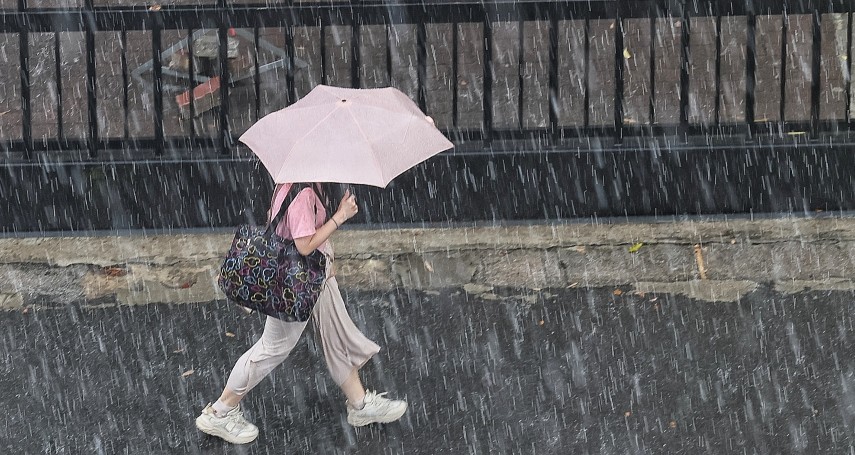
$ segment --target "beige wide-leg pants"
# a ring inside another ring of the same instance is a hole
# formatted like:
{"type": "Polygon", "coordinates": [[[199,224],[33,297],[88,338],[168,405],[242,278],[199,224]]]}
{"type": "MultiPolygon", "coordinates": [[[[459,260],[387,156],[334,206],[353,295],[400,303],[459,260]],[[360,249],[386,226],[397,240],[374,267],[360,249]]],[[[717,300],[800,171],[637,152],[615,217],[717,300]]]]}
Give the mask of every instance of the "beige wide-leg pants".
{"type": "MultiPolygon", "coordinates": [[[[367,338],[355,325],[348,314],[336,281],[333,277],[328,279],[310,318],[320,339],[327,366],[333,379],[339,386],[349,378],[355,369],[359,369],[380,350],[379,346],[367,338]]],[[[238,395],[244,395],[255,386],[277,366],[287,358],[297,343],[308,322],[287,322],[268,316],[262,335],[258,342],[242,355],[236,363],[229,377],[226,387],[238,395]]]]}

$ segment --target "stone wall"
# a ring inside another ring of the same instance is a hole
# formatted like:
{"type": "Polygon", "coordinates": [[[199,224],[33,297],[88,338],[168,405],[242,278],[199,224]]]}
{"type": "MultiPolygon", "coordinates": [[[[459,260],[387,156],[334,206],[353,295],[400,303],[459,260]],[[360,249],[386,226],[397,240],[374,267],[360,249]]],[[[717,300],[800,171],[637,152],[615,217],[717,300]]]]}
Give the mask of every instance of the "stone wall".
{"type": "MultiPolygon", "coordinates": [[[[576,224],[440,229],[344,230],[334,236],[338,280],[345,289],[388,289],[399,287],[430,290],[463,286],[469,292],[489,297],[492,289],[506,287],[537,289],[602,286],[630,286],[638,292],[675,292],[715,301],[735,299],[762,283],[773,283],[780,291],[793,292],[806,288],[855,290],[851,277],[855,274],[855,218],[826,218],[668,223],[576,224]]],[[[143,236],[11,238],[0,239],[0,305],[6,308],[55,307],[76,303],[86,306],[205,302],[224,299],[215,283],[219,263],[232,238],[229,233],[143,236]]]]}

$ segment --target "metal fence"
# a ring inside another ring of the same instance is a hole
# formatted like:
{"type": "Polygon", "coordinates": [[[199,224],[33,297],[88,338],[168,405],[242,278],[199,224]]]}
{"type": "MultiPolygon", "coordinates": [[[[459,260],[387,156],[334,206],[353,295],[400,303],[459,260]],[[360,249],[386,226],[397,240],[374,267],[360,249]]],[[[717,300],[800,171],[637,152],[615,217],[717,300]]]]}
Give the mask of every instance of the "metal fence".
{"type": "Polygon", "coordinates": [[[675,147],[696,143],[832,141],[849,135],[853,127],[852,77],[853,1],[524,1],[271,2],[255,5],[219,0],[216,4],[123,6],[121,0],[82,0],[79,8],[54,9],[29,7],[26,0],[6,0],[0,12],[0,36],[17,43],[17,62],[6,62],[2,84],[16,83],[20,90],[7,91],[7,124],[0,140],[8,158],[32,160],[40,153],[77,150],[83,159],[112,159],[119,150],[123,158],[146,154],[180,156],[195,152],[233,154],[240,130],[265,113],[296,101],[313,82],[362,87],[391,84],[406,90],[458,145],[458,153],[509,150],[524,152],[579,147],[594,140],[606,147],[650,147],[650,141],[665,140],[675,147]],[[40,109],[55,110],[55,126],[35,134],[33,85],[39,77],[53,79],[50,96],[41,100],[40,109]],[[61,50],[68,37],[81,37],[82,83],[69,90],[61,50]],[[207,76],[197,75],[199,37],[206,33],[216,47],[215,65],[207,76]],[[31,59],[43,42],[52,47],[54,71],[36,70],[31,59]],[[63,105],[80,102],[81,134],[68,134],[63,105]],[[248,60],[238,81],[230,47],[232,38],[242,40],[248,60]],[[180,49],[189,67],[171,68],[166,54],[180,49]],[[216,77],[220,88],[196,98],[193,90],[216,77]],[[183,89],[188,95],[183,115],[173,104],[183,89]],[[118,89],[105,98],[106,79],[117,80],[118,89]],[[132,103],[144,97],[143,115],[136,116],[132,103]],[[208,124],[200,124],[200,103],[206,103],[208,124]],[[103,50],[105,42],[112,40],[115,53],[103,50]],[[402,30],[413,37],[403,45],[402,30]],[[267,63],[264,53],[276,57],[267,63]]]}

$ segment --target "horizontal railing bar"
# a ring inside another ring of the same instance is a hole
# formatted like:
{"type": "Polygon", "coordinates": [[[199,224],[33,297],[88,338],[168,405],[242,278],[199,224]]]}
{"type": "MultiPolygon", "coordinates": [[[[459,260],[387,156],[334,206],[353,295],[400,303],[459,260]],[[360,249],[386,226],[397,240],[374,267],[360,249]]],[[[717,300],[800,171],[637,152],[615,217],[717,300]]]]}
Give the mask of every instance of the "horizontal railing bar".
{"type": "MultiPolygon", "coordinates": [[[[89,142],[86,138],[68,138],[61,140],[57,138],[33,140],[32,149],[34,153],[79,151],[88,152],[89,142]]],[[[159,140],[152,137],[134,139],[113,138],[98,140],[97,147],[99,151],[117,151],[128,150],[135,154],[140,150],[155,150],[159,140]]],[[[218,139],[213,137],[201,137],[191,138],[183,137],[168,137],[164,139],[165,149],[164,156],[170,156],[170,149],[177,150],[183,155],[189,149],[212,150],[217,147],[218,139]]],[[[25,142],[17,140],[0,142],[0,150],[7,146],[12,150],[22,150],[25,142]]],[[[102,157],[99,155],[97,159],[90,159],[94,162],[100,161],[102,157]]]]}
{"type": "MultiPolygon", "coordinates": [[[[302,3],[291,5],[235,5],[224,9],[212,6],[163,6],[155,12],[144,7],[94,7],[91,12],[78,9],[29,9],[23,12],[11,10],[0,10],[0,33],[13,33],[24,23],[29,32],[84,31],[85,16],[91,13],[97,30],[147,30],[151,15],[156,14],[162,17],[163,29],[214,28],[221,18],[238,28],[318,25],[319,21],[333,25],[351,25],[356,20],[365,25],[393,23],[428,23],[481,22],[485,14],[493,21],[558,19],[562,20],[612,18],[617,0],[565,1],[461,2],[398,2],[389,4],[372,2],[326,3],[302,3]]],[[[756,14],[782,14],[785,10],[792,14],[812,14],[811,1],[754,1],[756,14]]],[[[621,1],[621,16],[626,19],[649,17],[649,0],[637,1],[621,1]]],[[[722,0],[718,3],[723,16],[741,16],[747,14],[744,2],[732,2],[722,0]]],[[[688,2],[689,13],[693,16],[711,16],[708,2],[688,2]]],[[[848,12],[851,7],[844,2],[836,1],[828,5],[828,12],[848,12]]],[[[670,10],[663,4],[663,13],[668,14],[670,10]]]]}
{"type": "MultiPolygon", "coordinates": [[[[602,135],[573,138],[555,143],[545,140],[535,149],[531,148],[531,141],[538,141],[540,137],[525,138],[503,137],[496,134],[488,144],[474,137],[437,157],[441,159],[443,155],[474,155],[504,151],[518,154],[522,148],[530,149],[528,153],[551,153],[557,151],[564,151],[576,153],[648,153],[659,152],[666,149],[671,152],[691,152],[696,151],[713,152],[737,149],[762,153],[794,148],[807,150],[828,149],[838,149],[851,150],[855,144],[855,135],[837,135],[825,137],[823,141],[814,141],[805,136],[797,139],[774,137],[757,137],[751,141],[746,141],[744,136],[733,136],[706,142],[704,137],[690,137],[686,140],[677,141],[670,137],[641,138],[626,137],[621,145],[613,146],[610,131],[603,131],[602,135]]],[[[27,159],[23,153],[6,155],[2,166],[26,165],[41,166],[71,162],[95,165],[108,165],[121,162],[131,163],[150,162],[194,162],[232,160],[252,160],[256,159],[248,152],[220,156],[218,145],[211,141],[195,144],[192,153],[155,155],[152,148],[143,153],[123,147],[123,142],[107,141],[100,142],[98,160],[87,158],[85,141],[70,140],[61,153],[56,153],[52,150],[36,150],[35,159],[27,159]]]]}
{"type": "MultiPolygon", "coordinates": [[[[759,123],[755,125],[758,136],[750,139],[748,125],[743,123],[723,123],[719,125],[707,125],[689,124],[685,130],[688,135],[684,138],[687,143],[708,142],[712,144],[746,144],[747,147],[760,144],[818,143],[809,139],[810,121],[783,124],[777,123],[759,123]]],[[[535,129],[520,130],[516,128],[493,130],[493,139],[498,142],[510,140],[523,141],[535,139],[543,139],[542,147],[560,147],[565,141],[589,138],[593,140],[605,139],[604,146],[616,132],[614,126],[597,126],[586,128],[563,126],[557,129],[557,141],[553,135],[553,131],[547,127],[535,129]]],[[[650,141],[667,141],[674,138],[668,135],[682,126],[678,124],[661,125],[623,125],[626,148],[648,149],[650,141]]],[[[220,138],[213,136],[191,138],[184,136],[166,136],[164,140],[164,157],[170,157],[173,151],[183,156],[187,151],[217,151],[220,146],[220,138]]],[[[98,151],[123,151],[154,150],[159,140],[153,137],[135,138],[106,138],[98,141],[98,151]]],[[[52,138],[33,140],[32,151],[38,153],[61,151],[87,151],[88,141],[84,138],[67,138],[63,140],[52,138]]],[[[840,141],[855,142],[855,133],[849,132],[846,119],[821,121],[819,125],[821,142],[835,143],[840,141]]],[[[464,148],[468,142],[476,142],[484,140],[483,131],[474,129],[440,129],[444,134],[464,148]]],[[[20,139],[0,141],[0,149],[23,150],[24,141],[20,139]]],[[[530,144],[525,150],[532,149],[530,144]]]]}
{"type": "MultiPolygon", "coordinates": [[[[798,136],[808,134],[811,124],[809,120],[804,121],[772,122],[757,122],[754,127],[766,136],[798,136]]],[[[582,137],[590,135],[606,135],[613,134],[615,128],[611,125],[597,125],[586,127],[571,124],[558,126],[559,137],[582,137]]],[[[747,131],[747,124],[740,122],[723,122],[719,124],[690,124],[685,127],[689,136],[706,134],[712,131],[730,131],[738,134],[743,129],[747,131]]],[[[682,126],[678,123],[669,123],[665,124],[628,124],[624,126],[628,137],[649,138],[649,133],[656,133],[672,131],[682,126]]],[[[494,130],[499,135],[513,134],[517,137],[526,137],[533,134],[547,136],[552,134],[549,126],[521,130],[515,126],[499,127],[494,130]]],[[[34,138],[34,150],[53,150],[52,146],[57,144],[66,145],[86,142],[86,138],[34,138]]],[[[821,120],[818,125],[821,133],[846,135],[849,131],[847,119],[821,120]]],[[[157,138],[150,136],[140,137],[111,137],[99,141],[100,145],[121,144],[129,144],[135,147],[155,142],[157,138]]],[[[184,136],[165,136],[164,140],[167,148],[181,143],[206,144],[217,139],[213,136],[192,138],[184,136]]],[[[482,131],[478,128],[438,128],[446,135],[480,135],[482,131]]],[[[0,146],[12,144],[23,143],[20,139],[0,140],[0,146]]],[[[855,138],[855,130],[850,133],[855,138]]]]}

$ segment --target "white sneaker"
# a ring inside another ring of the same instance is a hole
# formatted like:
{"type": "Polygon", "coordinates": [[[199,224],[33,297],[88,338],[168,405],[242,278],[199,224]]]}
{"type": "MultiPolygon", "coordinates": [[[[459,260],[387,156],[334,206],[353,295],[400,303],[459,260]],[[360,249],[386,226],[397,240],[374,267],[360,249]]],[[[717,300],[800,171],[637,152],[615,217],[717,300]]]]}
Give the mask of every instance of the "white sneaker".
{"type": "Polygon", "coordinates": [[[401,400],[391,400],[384,397],[385,392],[378,394],[373,391],[367,391],[364,400],[364,405],[362,409],[356,409],[348,404],[347,410],[348,414],[347,419],[348,423],[354,426],[358,427],[374,423],[388,423],[399,419],[406,411],[408,406],[406,402],[401,400]]]}
{"type": "Polygon", "coordinates": [[[239,405],[221,417],[216,415],[210,402],[203,410],[201,415],[196,420],[196,425],[199,430],[210,435],[219,437],[230,443],[237,444],[244,444],[255,440],[258,435],[258,428],[244,418],[239,405]]]}

